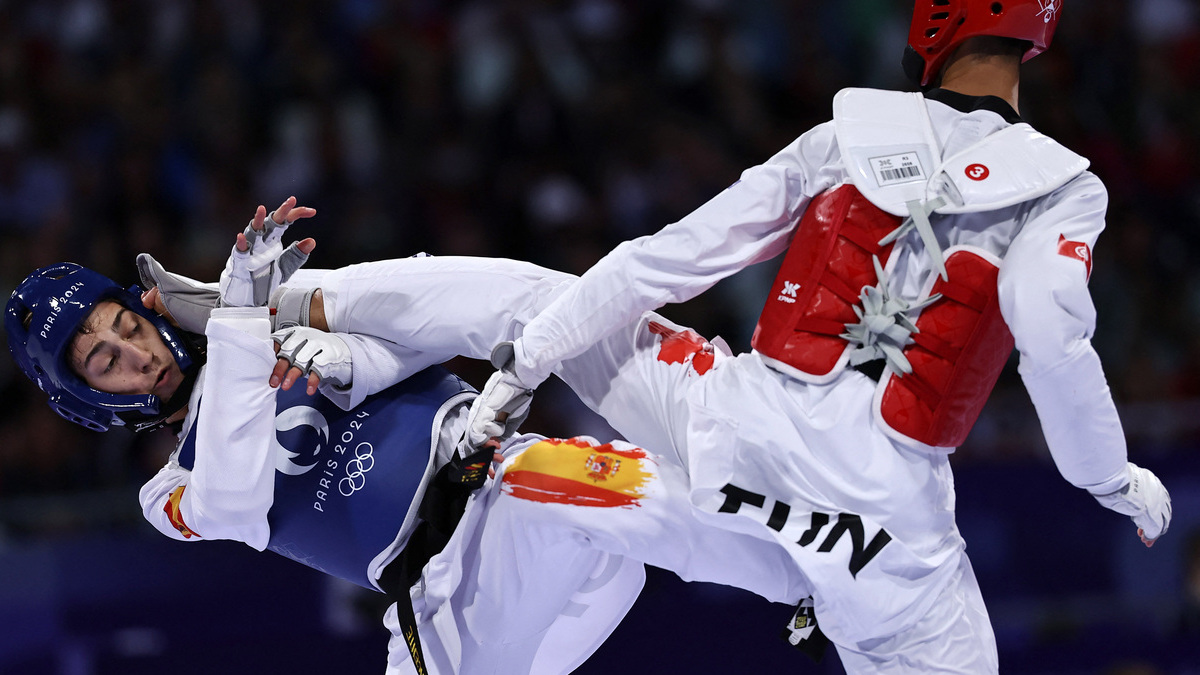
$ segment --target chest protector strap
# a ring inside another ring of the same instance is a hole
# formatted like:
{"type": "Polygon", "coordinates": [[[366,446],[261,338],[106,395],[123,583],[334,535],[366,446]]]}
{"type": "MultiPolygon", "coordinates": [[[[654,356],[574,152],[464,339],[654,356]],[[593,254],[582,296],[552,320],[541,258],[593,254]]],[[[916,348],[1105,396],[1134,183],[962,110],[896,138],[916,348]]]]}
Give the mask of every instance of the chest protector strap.
{"type": "Polygon", "coordinates": [[[816,196],[804,213],[772,287],[771,293],[752,337],[752,347],[764,356],[788,367],[787,371],[805,381],[821,383],[833,380],[846,364],[851,346],[841,335],[849,324],[859,320],[854,310],[863,286],[875,286],[879,280],[871,257],[876,256],[885,266],[893,247],[891,243],[881,246],[878,242],[900,225],[901,219],[874,206],[851,184],[846,184],[816,196]]]}
{"type": "Polygon", "coordinates": [[[979,415],[1014,346],[1014,340],[1001,315],[998,299],[998,259],[988,252],[971,247],[955,247],[947,251],[946,264],[950,281],[938,278],[929,294],[941,294],[942,298],[925,308],[915,323],[918,330],[903,351],[914,371],[901,377],[887,368],[876,392],[877,411],[889,434],[935,446],[953,448],[962,444],[979,415]]]}

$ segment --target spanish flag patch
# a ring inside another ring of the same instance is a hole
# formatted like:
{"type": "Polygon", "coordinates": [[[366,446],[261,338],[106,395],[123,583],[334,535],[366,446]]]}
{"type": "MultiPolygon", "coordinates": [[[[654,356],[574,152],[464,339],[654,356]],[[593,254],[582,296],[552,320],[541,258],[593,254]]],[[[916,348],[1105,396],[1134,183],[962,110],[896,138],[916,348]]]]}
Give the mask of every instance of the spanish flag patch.
{"type": "Polygon", "coordinates": [[[164,511],[172,525],[186,538],[198,537],[200,536],[189,528],[184,521],[180,509],[180,503],[186,486],[180,486],[170,494],[164,507],[164,511]]]}
{"type": "Polygon", "coordinates": [[[642,450],[635,448],[617,450],[611,444],[593,445],[579,439],[546,439],[532,446],[517,457],[503,475],[504,490],[516,497],[532,501],[599,507],[636,507],[645,495],[652,476],[651,461],[642,450]]]}

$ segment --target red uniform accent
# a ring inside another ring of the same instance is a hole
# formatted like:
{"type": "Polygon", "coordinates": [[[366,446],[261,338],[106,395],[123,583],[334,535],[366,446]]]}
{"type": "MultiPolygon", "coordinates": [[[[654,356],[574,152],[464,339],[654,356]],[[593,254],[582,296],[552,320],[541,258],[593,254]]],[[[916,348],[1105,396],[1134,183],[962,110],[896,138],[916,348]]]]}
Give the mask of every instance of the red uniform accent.
{"type": "Polygon", "coordinates": [[[1082,261],[1085,265],[1086,271],[1086,279],[1090,279],[1090,274],[1092,270],[1092,255],[1089,247],[1086,243],[1067,240],[1064,235],[1060,235],[1058,242],[1057,254],[1082,261]]]}
{"type": "Polygon", "coordinates": [[[990,171],[987,166],[976,163],[968,166],[965,170],[966,176],[972,180],[981,181],[989,177],[990,171]]]}
{"type": "Polygon", "coordinates": [[[172,525],[181,533],[183,537],[189,539],[195,536],[199,537],[199,535],[189,528],[183,519],[180,508],[180,502],[184,493],[186,486],[178,486],[169,496],[167,501],[164,505],[164,511],[172,525]]]}
{"type": "Polygon", "coordinates": [[[752,346],[760,353],[811,375],[822,377],[831,373],[849,346],[839,335],[845,331],[845,325],[859,320],[852,308],[859,303],[861,288],[878,283],[872,260],[874,254],[885,265],[894,245],[880,246],[878,241],[900,225],[901,218],[887,213],[872,204],[852,185],[847,184],[816,196],[809,205],[799,223],[752,338],[752,346]]]}
{"type": "Polygon", "coordinates": [[[912,334],[913,342],[903,350],[914,371],[904,377],[890,374],[879,384],[884,388],[880,408],[883,420],[892,429],[908,437],[933,446],[956,447],[964,441],[979,415],[1014,346],[1014,340],[1000,312],[997,285],[998,267],[991,261],[971,251],[958,250],[945,259],[950,282],[938,279],[930,294],[942,293],[943,298],[924,309],[915,324],[920,332],[912,334]]]}
{"type": "Polygon", "coordinates": [[[713,345],[692,330],[674,331],[656,322],[650,322],[648,328],[652,333],[661,337],[657,359],[666,363],[685,363],[690,357],[692,367],[697,374],[703,375],[709,371],[715,362],[715,354],[713,345]]]}

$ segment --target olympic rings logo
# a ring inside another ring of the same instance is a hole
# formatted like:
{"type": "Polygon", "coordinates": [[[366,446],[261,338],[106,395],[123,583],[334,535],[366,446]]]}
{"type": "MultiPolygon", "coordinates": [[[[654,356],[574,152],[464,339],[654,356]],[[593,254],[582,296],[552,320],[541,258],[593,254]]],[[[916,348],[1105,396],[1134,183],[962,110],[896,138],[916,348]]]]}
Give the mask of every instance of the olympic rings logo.
{"type": "Polygon", "coordinates": [[[374,467],[373,446],[368,442],[361,442],[354,449],[355,457],[346,463],[347,476],[341,479],[338,484],[340,493],[344,496],[348,497],[364,487],[366,480],[365,474],[374,467]]]}

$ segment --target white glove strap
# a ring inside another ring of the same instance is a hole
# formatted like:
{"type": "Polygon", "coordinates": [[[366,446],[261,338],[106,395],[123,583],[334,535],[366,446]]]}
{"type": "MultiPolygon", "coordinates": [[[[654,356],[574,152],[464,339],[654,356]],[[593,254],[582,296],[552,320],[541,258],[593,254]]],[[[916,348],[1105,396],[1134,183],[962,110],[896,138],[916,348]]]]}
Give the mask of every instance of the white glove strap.
{"type": "Polygon", "coordinates": [[[310,325],[310,313],[311,301],[316,289],[304,289],[284,287],[279,287],[272,293],[268,305],[272,309],[273,323],[275,330],[282,330],[298,326],[306,327],[310,325]]]}

